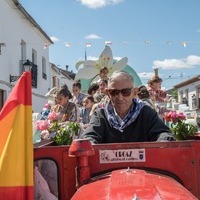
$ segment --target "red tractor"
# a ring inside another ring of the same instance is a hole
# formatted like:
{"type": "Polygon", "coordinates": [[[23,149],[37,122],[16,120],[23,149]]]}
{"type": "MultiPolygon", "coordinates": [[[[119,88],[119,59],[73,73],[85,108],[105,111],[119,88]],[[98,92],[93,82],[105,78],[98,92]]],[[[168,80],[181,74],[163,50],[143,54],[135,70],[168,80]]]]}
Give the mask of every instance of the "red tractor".
{"type": "Polygon", "coordinates": [[[110,144],[93,145],[87,140],[74,140],[71,146],[39,146],[35,147],[34,152],[35,161],[48,159],[53,161],[56,165],[57,182],[58,194],[58,199],[63,200],[109,200],[161,200],[170,200],[174,199],[189,200],[200,199],[200,141],[196,140],[165,142],[122,143],[110,144]]]}

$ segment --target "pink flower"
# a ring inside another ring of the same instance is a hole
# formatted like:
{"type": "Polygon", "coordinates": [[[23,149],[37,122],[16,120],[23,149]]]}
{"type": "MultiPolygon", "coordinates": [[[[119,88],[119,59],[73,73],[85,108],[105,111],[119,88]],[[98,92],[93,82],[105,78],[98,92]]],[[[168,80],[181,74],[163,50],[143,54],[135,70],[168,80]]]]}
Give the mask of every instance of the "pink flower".
{"type": "Polygon", "coordinates": [[[182,120],[186,120],[186,116],[182,113],[178,113],[177,116],[178,119],[182,120]]]}
{"type": "Polygon", "coordinates": [[[175,112],[171,112],[171,121],[175,123],[176,123],[178,119],[177,118],[177,113],[175,112]]]}
{"type": "Polygon", "coordinates": [[[182,113],[176,113],[175,111],[171,111],[164,114],[164,118],[168,123],[170,121],[174,123],[174,124],[181,120],[186,120],[186,116],[182,113]]]}
{"type": "Polygon", "coordinates": [[[60,116],[60,113],[52,112],[50,112],[48,116],[48,120],[52,121],[50,122],[58,120],[60,116]]]}
{"type": "Polygon", "coordinates": [[[36,129],[41,131],[46,130],[48,129],[49,125],[48,121],[46,120],[38,120],[36,123],[36,129]]]}
{"type": "Polygon", "coordinates": [[[51,104],[50,103],[46,103],[44,106],[44,108],[49,109],[51,108],[51,104]]]}

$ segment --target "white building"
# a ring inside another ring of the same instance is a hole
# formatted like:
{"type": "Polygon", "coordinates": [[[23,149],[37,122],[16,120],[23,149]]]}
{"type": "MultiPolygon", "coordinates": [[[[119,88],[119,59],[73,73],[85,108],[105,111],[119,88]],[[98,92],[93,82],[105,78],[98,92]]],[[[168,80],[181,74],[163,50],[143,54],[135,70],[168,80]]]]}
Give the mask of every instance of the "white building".
{"type": "Polygon", "coordinates": [[[73,75],[73,73],[68,71],[67,69],[65,70],[62,69],[57,67],[57,66],[53,64],[49,64],[51,65],[51,73],[52,83],[51,87],[53,88],[54,87],[58,87],[58,88],[64,85],[67,85],[69,90],[72,92],[72,86],[74,82],[74,76],[73,78],[68,75],[71,74],[73,75]]]}
{"type": "Polygon", "coordinates": [[[31,61],[32,69],[32,90],[33,110],[36,112],[40,112],[43,106],[46,101],[45,95],[48,91],[52,84],[51,81],[51,72],[49,62],[49,45],[53,44],[52,40],[49,37],[35,21],[26,11],[22,6],[17,0],[0,0],[0,65],[1,69],[0,78],[0,109],[1,109],[13,87],[16,83],[15,78],[21,75],[24,69],[23,65],[27,59],[31,61]]]}
{"type": "Polygon", "coordinates": [[[178,84],[173,87],[176,89],[177,89],[178,95],[178,102],[180,103],[184,103],[184,99],[188,100],[187,101],[188,106],[190,110],[199,110],[200,108],[200,75],[199,75],[192,78],[178,84]],[[196,104],[194,107],[194,103],[196,104]]]}
{"type": "Polygon", "coordinates": [[[24,69],[24,64],[27,60],[30,61],[32,74],[32,92],[33,108],[34,112],[40,112],[47,101],[45,94],[53,87],[59,87],[65,84],[71,89],[73,82],[73,78],[69,76],[74,74],[66,70],[60,69],[55,65],[49,62],[49,45],[54,44],[49,37],[42,29],[33,18],[32,18],[18,1],[19,0],[0,0],[0,65],[2,70],[0,74],[0,111],[3,106],[7,98],[13,87],[16,83],[16,79],[21,75],[24,69]]]}

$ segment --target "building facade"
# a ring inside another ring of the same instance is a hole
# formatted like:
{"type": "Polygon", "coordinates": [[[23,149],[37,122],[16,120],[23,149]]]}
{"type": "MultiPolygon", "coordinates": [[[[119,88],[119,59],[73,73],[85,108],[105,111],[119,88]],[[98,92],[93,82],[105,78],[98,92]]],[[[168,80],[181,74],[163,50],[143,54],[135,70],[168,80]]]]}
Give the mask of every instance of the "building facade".
{"type": "Polygon", "coordinates": [[[43,106],[46,101],[45,95],[48,91],[51,86],[51,73],[49,61],[49,45],[53,44],[50,38],[27,12],[20,3],[16,0],[1,0],[0,3],[0,65],[1,69],[0,78],[0,109],[2,108],[7,98],[13,87],[16,83],[17,78],[23,73],[24,69],[24,65],[27,61],[30,61],[30,67],[32,74],[32,91],[33,109],[35,112],[39,112],[43,106]]]}
{"type": "Polygon", "coordinates": [[[72,86],[74,82],[74,80],[73,73],[72,73],[67,70],[62,69],[51,63],[50,62],[51,68],[51,76],[52,82],[51,80],[52,85],[51,86],[52,88],[55,87],[59,88],[60,87],[64,85],[67,85],[69,90],[72,92],[72,86]]]}
{"type": "Polygon", "coordinates": [[[178,102],[181,103],[187,104],[190,110],[199,110],[200,108],[200,75],[199,75],[192,78],[178,84],[174,86],[178,93],[178,102]]]}

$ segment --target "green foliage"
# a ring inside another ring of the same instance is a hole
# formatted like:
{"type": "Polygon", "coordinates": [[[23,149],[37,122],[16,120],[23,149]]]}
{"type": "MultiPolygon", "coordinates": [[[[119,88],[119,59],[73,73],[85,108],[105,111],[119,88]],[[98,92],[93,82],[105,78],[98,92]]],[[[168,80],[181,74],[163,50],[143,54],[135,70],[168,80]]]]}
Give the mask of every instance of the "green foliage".
{"type": "Polygon", "coordinates": [[[172,92],[172,96],[176,99],[177,102],[178,100],[178,92],[175,88],[172,92]]]}
{"type": "Polygon", "coordinates": [[[53,138],[53,142],[54,141],[56,145],[70,145],[72,142],[74,137],[77,136],[80,129],[80,125],[78,123],[74,122],[70,122],[66,125],[68,126],[62,127],[60,126],[58,130],[57,128],[56,134],[53,138]]]}
{"type": "Polygon", "coordinates": [[[182,120],[178,120],[178,122],[176,123],[171,123],[170,129],[171,131],[174,135],[177,140],[187,140],[191,138],[191,137],[195,135],[198,130],[197,126],[191,125],[193,124],[186,123],[182,120]]]}

